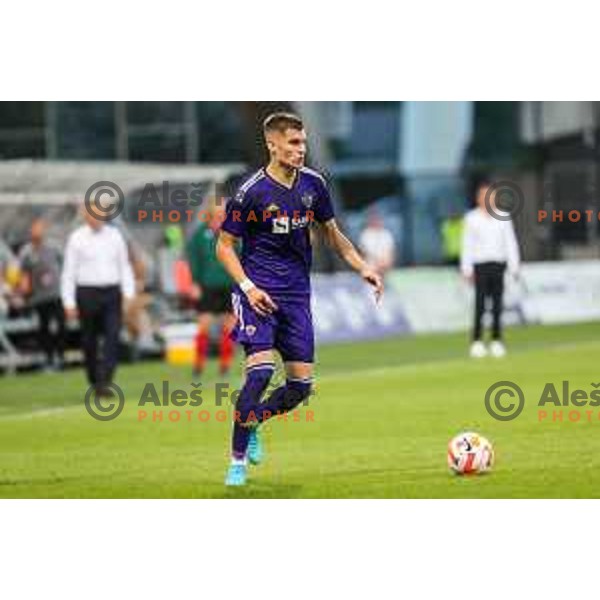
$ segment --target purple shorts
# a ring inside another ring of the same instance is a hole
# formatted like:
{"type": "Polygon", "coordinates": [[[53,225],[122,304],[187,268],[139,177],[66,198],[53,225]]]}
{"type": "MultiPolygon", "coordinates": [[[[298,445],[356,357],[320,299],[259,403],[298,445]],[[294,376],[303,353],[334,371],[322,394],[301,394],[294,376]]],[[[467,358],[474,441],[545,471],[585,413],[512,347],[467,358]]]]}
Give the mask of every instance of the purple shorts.
{"type": "Polygon", "coordinates": [[[247,356],[263,351],[275,349],[280,353],[284,362],[292,361],[314,363],[314,334],[310,301],[310,297],[281,299],[273,298],[279,309],[270,315],[264,316],[258,315],[251,307],[244,293],[236,287],[232,294],[232,301],[233,309],[237,319],[232,335],[235,340],[243,346],[247,356]]]}

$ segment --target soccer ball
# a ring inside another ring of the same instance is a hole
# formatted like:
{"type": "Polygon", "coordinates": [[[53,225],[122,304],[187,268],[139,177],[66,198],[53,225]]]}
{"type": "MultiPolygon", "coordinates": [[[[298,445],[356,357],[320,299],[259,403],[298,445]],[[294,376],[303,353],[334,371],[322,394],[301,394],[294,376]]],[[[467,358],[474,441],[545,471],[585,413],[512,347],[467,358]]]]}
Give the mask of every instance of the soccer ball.
{"type": "Polygon", "coordinates": [[[449,468],[458,474],[476,474],[485,472],[490,470],[493,465],[494,459],[494,451],[490,442],[482,436],[473,432],[466,432],[459,435],[454,438],[449,442],[447,458],[449,468]]]}

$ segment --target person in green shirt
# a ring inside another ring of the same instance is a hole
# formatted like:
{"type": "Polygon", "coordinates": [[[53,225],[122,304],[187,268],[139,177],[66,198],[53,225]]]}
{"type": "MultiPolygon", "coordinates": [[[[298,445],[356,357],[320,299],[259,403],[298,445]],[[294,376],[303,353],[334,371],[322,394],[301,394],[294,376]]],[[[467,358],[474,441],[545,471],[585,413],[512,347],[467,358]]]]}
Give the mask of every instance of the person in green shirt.
{"type": "Polygon", "coordinates": [[[191,296],[198,312],[198,330],[195,338],[194,377],[200,377],[205,367],[209,345],[211,328],[214,321],[218,320],[220,327],[219,358],[221,375],[225,375],[229,372],[234,356],[234,343],[230,335],[235,322],[231,304],[231,279],[216,257],[215,247],[219,229],[225,213],[217,208],[213,201],[209,207],[203,210],[204,221],[201,221],[187,242],[186,250],[193,281],[191,296]]]}
{"type": "Polygon", "coordinates": [[[454,212],[443,221],[441,229],[443,246],[444,260],[447,265],[458,265],[460,257],[464,219],[462,214],[454,212]]]}

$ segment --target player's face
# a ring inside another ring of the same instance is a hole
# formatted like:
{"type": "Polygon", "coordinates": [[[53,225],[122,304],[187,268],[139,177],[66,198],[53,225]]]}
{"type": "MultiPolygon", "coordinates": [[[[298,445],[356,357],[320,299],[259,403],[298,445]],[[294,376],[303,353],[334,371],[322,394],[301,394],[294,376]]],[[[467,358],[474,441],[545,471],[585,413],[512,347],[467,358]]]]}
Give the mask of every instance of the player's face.
{"type": "Polygon", "coordinates": [[[268,144],[272,159],[284,166],[292,168],[299,168],[303,166],[305,161],[307,146],[307,137],[304,129],[300,130],[289,128],[282,132],[274,132],[269,135],[268,144]]]}

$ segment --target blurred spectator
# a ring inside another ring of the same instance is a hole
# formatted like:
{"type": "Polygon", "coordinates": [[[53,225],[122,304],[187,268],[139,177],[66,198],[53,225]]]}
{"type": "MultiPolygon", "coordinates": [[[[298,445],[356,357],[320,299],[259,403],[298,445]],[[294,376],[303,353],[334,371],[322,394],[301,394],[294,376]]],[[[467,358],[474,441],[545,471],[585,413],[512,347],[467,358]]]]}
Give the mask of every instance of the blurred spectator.
{"type": "Polygon", "coordinates": [[[465,279],[475,285],[475,305],[473,337],[470,353],[473,358],[481,358],[487,355],[488,350],[483,341],[483,317],[486,307],[486,300],[490,299],[492,307],[492,339],[489,349],[489,353],[498,358],[505,356],[506,350],[503,340],[503,329],[501,320],[503,305],[505,270],[513,277],[518,277],[520,265],[520,252],[513,225],[508,213],[503,213],[503,220],[496,218],[496,213],[502,213],[496,205],[496,196],[490,180],[484,178],[477,187],[477,206],[466,214],[462,243],[461,270],[465,279]]]}
{"type": "Polygon", "coordinates": [[[60,297],[60,275],[62,263],[62,258],[60,250],[45,239],[46,223],[41,219],[35,219],[31,225],[30,234],[30,241],[21,249],[19,257],[23,274],[20,287],[29,304],[37,314],[39,321],[39,341],[46,358],[46,370],[50,371],[62,368],[64,361],[64,346],[65,324],[64,313],[60,297]]]}
{"type": "Polygon", "coordinates": [[[135,294],[134,279],[125,241],[118,229],[94,218],[92,205],[89,213],[87,207],[81,210],[86,223],[71,234],[67,242],[61,288],[63,302],[67,317],[73,319],[79,317],[81,328],[81,339],[88,380],[99,396],[113,396],[110,386],[118,361],[118,345],[121,326],[123,300],[131,301],[135,294]]]}
{"type": "Polygon", "coordinates": [[[393,235],[385,226],[383,221],[377,212],[371,211],[368,217],[367,225],[360,235],[359,241],[359,245],[367,261],[380,275],[384,276],[387,272],[393,268],[395,259],[395,241],[393,235]]]}
{"type": "Polygon", "coordinates": [[[464,218],[462,214],[458,213],[451,213],[442,223],[441,232],[442,236],[444,260],[447,265],[458,265],[460,261],[464,218]]]}

